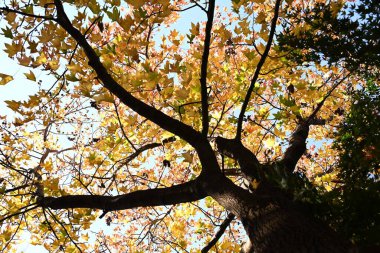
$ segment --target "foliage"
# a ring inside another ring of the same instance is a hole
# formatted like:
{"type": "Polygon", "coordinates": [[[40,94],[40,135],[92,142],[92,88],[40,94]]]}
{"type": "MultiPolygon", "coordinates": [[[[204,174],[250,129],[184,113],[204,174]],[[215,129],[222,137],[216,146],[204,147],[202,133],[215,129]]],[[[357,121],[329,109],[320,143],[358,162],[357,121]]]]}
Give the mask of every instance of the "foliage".
{"type": "Polygon", "coordinates": [[[342,185],[331,192],[326,196],[329,200],[331,206],[330,213],[333,226],[344,235],[351,238],[359,244],[370,245],[379,245],[378,239],[376,235],[380,233],[380,218],[379,214],[380,200],[379,194],[380,190],[379,176],[380,160],[380,135],[378,130],[380,129],[380,88],[371,82],[368,87],[352,93],[352,106],[337,134],[337,138],[335,144],[340,153],[340,158],[338,179],[342,185]]]}
{"type": "MultiPolygon", "coordinates": [[[[50,252],[199,252],[200,248],[222,252],[239,252],[247,234],[253,240],[250,214],[256,213],[254,204],[261,201],[279,206],[280,202],[292,207],[294,201],[317,203],[316,188],[328,192],[337,208],[334,217],[347,217],[354,200],[373,201],[369,198],[355,198],[356,194],[373,188],[378,164],[378,123],[368,118],[377,98],[371,90],[377,91],[378,41],[373,44],[360,42],[378,38],[376,0],[363,10],[364,1],[351,8],[362,14],[356,21],[345,18],[344,0],[331,1],[331,9],[326,10],[323,1],[233,1],[226,8],[215,6],[215,1],[187,1],[183,0],[29,1],[3,1],[0,5],[4,53],[18,64],[18,72],[10,70],[0,74],[0,88],[31,85],[38,90],[22,101],[10,98],[4,101],[9,113],[0,116],[0,251],[15,251],[19,241],[31,234],[29,243],[42,246],[50,252]],[[338,150],[332,146],[332,134],[342,123],[343,127],[337,136],[338,150]],[[370,86],[364,77],[355,71],[358,67],[374,78],[370,86]],[[351,114],[343,124],[343,112],[350,110],[352,98],[362,102],[352,105],[351,114]],[[332,34],[313,40],[309,39],[318,32],[332,34]],[[369,91],[363,93],[352,91],[363,86],[369,91]],[[266,185],[275,196],[268,199],[266,185]],[[184,23],[189,16],[195,16],[191,23],[184,23]],[[288,24],[283,30],[279,29],[280,22],[288,24]],[[370,158],[362,162],[360,154],[370,158]],[[345,181],[343,189],[337,180],[345,181]],[[363,55],[364,47],[371,51],[363,55]],[[314,61],[303,65],[302,60],[314,61]],[[333,64],[343,60],[346,64],[333,64]]],[[[334,228],[358,242],[370,243],[373,230],[357,230],[356,225],[369,220],[354,218],[346,229],[339,220],[325,218],[334,228]]],[[[307,220],[308,212],[296,212],[296,221],[307,220]]],[[[326,234],[320,233],[306,238],[314,241],[326,234]]],[[[303,235],[284,234],[292,239],[303,235]]]]}
{"type": "Polygon", "coordinates": [[[359,71],[362,75],[373,76],[379,76],[380,54],[379,42],[380,34],[380,2],[371,0],[343,3],[342,1],[332,2],[321,2],[312,7],[298,8],[294,9],[287,14],[297,21],[297,26],[284,22],[284,31],[279,38],[280,44],[283,49],[288,51],[291,50],[291,55],[299,62],[319,62],[326,61],[331,64],[343,63],[345,67],[352,71],[359,71]]]}

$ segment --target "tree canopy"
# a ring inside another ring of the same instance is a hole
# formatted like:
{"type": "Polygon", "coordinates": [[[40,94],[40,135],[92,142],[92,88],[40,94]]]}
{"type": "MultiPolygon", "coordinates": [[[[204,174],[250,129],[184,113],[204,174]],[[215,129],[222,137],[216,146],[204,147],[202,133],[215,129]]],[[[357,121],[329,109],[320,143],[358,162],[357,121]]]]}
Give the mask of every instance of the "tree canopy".
{"type": "Polygon", "coordinates": [[[328,213],[331,215],[332,221],[339,231],[349,237],[361,244],[368,245],[375,245],[378,240],[376,236],[380,231],[379,221],[380,189],[378,168],[380,163],[379,121],[380,95],[379,87],[369,83],[367,88],[353,92],[352,97],[352,106],[340,128],[335,141],[336,148],[340,151],[340,157],[338,169],[338,180],[344,181],[344,185],[329,192],[326,196],[331,209],[328,213]],[[344,220],[344,222],[338,220],[340,219],[344,220]]]}
{"type": "Polygon", "coordinates": [[[21,0],[1,2],[0,6],[3,52],[19,66],[19,70],[0,73],[0,85],[21,87],[17,93],[27,86],[37,90],[24,100],[1,97],[9,111],[0,114],[0,251],[16,252],[20,241],[42,246],[49,252],[252,252],[345,252],[354,247],[380,247],[376,236],[379,232],[379,182],[380,158],[379,114],[380,4],[376,1],[263,0],[226,2],[183,0],[106,0],[102,1],[21,0]]]}

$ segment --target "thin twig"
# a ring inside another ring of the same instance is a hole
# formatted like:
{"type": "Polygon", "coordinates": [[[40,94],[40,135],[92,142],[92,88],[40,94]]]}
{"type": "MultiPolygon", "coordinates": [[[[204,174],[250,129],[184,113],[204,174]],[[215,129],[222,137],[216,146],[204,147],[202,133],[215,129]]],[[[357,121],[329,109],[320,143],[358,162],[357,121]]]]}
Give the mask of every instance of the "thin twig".
{"type": "Polygon", "coordinates": [[[128,142],[132,147],[135,151],[137,150],[135,146],[130,140],[126,134],[124,130],[123,124],[122,123],[118,112],[118,108],[115,101],[113,102],[115,109],[116,114],[120,127],[120,128],[124,137],[125,137],[128,142]]]}
{"type": "Polygon", "coordinates": [[[251,95],[255,86],[255,84],[259,76],[261,68],[262,68],[269,53],[274,36],[276,28],[276,25],[279,14],[280,2],[282,1],[278,0],[277,0],[275,6],[275,10],[271,25],[271,28],[267,44],[264,53],[263,53],[257,66],[249,88],[246,95],[239,115],[237,127],[236,138],[238,140],[242,139],[241,138],[241,136],[243,120],[251,95]]]}
{"type": "Polygon", "coordinates": [[[220,226],[219,230],[215,235],[215,236],[201,251],[201,253],[207,253],[217,242],[224,233],[227,228],[231,222],[232,222],[235,217],[235,215],[231,213],[229,213],[227,217],[220,226]]]}
{"type": "Polygon", "coordinates": [[[11,9],[8,7],[0,7],[0,11],[1,10],[5,12],[10,12],[22,15],[22,16],[26,16],[36,18],[40,18],[46,20],[51,20],[56,21],[56,18],[55,18],[51,16],[43,16],[32,14],[27,13],[13,9],[11,9]]]}

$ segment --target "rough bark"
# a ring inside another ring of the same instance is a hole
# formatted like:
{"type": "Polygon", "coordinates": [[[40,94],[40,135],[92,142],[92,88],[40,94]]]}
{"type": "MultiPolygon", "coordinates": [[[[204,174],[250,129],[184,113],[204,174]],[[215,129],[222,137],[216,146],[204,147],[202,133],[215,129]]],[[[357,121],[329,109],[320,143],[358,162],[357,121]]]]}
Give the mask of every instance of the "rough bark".
{"type": "MultiPolygon", "coordinates": [[[[260,185],[252,194],[247,191],[247,195],[240,194],[236,191],[238,200],[231,200],[231,203],[223,204],[224,207],[234,206],[235,210],[230,210],[241,220],[250,239],[242,248],[242,252],[268,253],[273,252],[349,252],[351,246],[326,225],[316,220],[302,205],[293,201],[293,197],[291,193],[285,189],[281,189],[272,182],[264,177],[265,173],[261,170],[270,170],[275,171],[276,168],[267,168],[272,165],[262,166],[254,155],[238,141],[225,139],[220,137],[216,140],[219,151],[228,156],[238,161],[243,174],[246,178],[251,179],[258,175],[262,175],[260,185]]],[[[304,152],[306,148],[305,140],[307,139],[309,125],[298,125],[298,127],[293,134],[287,150],[281,163],[284,165],[288,173],[292,172],[297,162],[304,152]]],[[[213,197],[218,201],[218,196],[213,197]]]]}
{"type": "Polygon", "coordinates": [[[290,139],[289,146],[286,151],[283,158],[283,162],[286,168],[288,173],[292,173],[298,161],[302,156],[306,150],[306,140],[308,136],[310,125],[306,123],[302,123],[304,124],[299,124],[293,133],[290,139]]]}
{"type": "Polygon", "coordinates": [[[260,177],[260,168],[261,166],[255,155],[249,150],[243,146],[240,140],[232,139],[228,139],[220,137],[216,137],[216,143],[218,148],[221,153],[231,158],[236,160],[239,164],[242,172],[244,176],[247,180],[251,181],[260,177]]]}
{"type": "Polygon", "coordinates": [[[240,218],[251,241],[255,253],[286,252],[349,252],[351,246],[341,238],[327,226],[311,217],[302,207],[294,203],[280,190],[270,185],[262,184],[255,193],[256,197],[259,201],[255,201],[255,205],[247,206],[247,211],[244,216],[240,218]]]}

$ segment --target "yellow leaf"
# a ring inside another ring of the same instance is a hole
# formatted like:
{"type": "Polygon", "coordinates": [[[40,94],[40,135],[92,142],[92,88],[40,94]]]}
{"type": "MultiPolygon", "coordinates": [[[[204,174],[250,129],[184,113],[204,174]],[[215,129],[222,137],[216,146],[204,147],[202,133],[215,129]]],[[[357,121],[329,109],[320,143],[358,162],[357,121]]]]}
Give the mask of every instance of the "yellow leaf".
{"type": "Polygon", "coordinates": [[[264,22],[265,22],[265,17],[266,19],[267,14],[263,12],[261,12],[257,15],[256,20],[256,22],[260,24],[264,22]]]}
{"type": "Polygon", "coordinates": [[[46,171],[51,172],[53,168],[53,165],[51,161],[47,161],[49,162],[45,162],[44,165],[43,165],[46,171]]]}
{"type": "Polygon", "coordinates": [[[173,134],[169,132],[165,131],[161,136],[162,141],[163,140],[167,139],[174,136],[173,135],[173,134]]]}
{"type": "Polygon", "coordinates": [[[100,94],[93,97],[94,100],[98,103],[103,101],[113,103],[114,101],[114,100],[113,96],[106,92],[101,94],[100,94]]]}
{"type": "Polygon", "coordinates": [[[5,47],[4,52],[6,52],[10,58],[17,54],[22,49],[22,45],[20,44],[19,44],[12,42],[12,44],[5,43],[4,45],[5,47]]]}
{"type": "Polygon", "coordinates": [[[174,29],[174,31],[173,29],[170,33],[170,37],[174,39],[175,38],[177,37],[179,33],[178,32],[178,31],[174,29]]]}
{"type": "Polygon", "coordinates": [[[88,233],[86,233],[82,235],[82,238],[85,240],[83,241],[88,241],[89,237],[88,233]]]}
{"type": "Polygon", "coordinates": [[[53,70],[57,70],[59,67],[59,65],[58,61],[54,60],[53,61],[49,61],[48,64],[48,68],[53,70]]]}
{"type": "Polygon", "coordinates": [[[8,228],[9,229],[5,229],[5,232],[2,233],[2,237],[4,240],[6,242],[10,240],[12,235],[12,230],[8,228]]]}
{"type": "Polygon", "coordinates": [[[45,182],[45,188],[47,188],[49,190],[55,191],[59,190],[59,178],[52,178],[54,179],[50,179],[46,181],[45,182]]]}
{"type": "Polygon", "coordinates": [[[133,6],[133,7],[137,9],[144,5],[145,4],[145,0],[136,0],[130,1],[130,0],[126,2],[128,3],[133,6]]]}
{"type": "Polygon", "coordinates": [[[285,132],[280,131],[276,126],[274,129],[274,134],[281,138],[284,138],[285,136],[285,132]]]}
{"type": "Polygon", "coordinates": [[[265,115],[268,111],[268,109],[264,107],[261,107],[259,110],[258,114],[261,115],[265,115]]]}
{"type": "Polygon", "coordinates": [[[39,65],[43,64],[47,62],[47,59],[44,53],[42,52],[40,56],[38,56],[35,62],[38,66],[39,65]]]}
{"type": "Polygon", "coordinates": [[[28,80],[36,81],[36,78],[33,72],[31,71],[28,73],[24,73],[24,74],[28,80]]]}
{"type": "Polygon", "coordinates": [[[5,17],[8,22],[11,23],[15,21],[16,17],[16,13],[14,12],[6,12],[6,17],[5,17]]]}
{"type": "Polygon", "coordinates": [[[0,85],[4,85],[13,80],[13,77],[9,75],[1,73],[0,74],[0,85]]]}
{"type": "Polygon", "coordinates": [[[190,30],[191,34],[195,35],[195,36],[199,35],[200,25],[198,22],[197,24],[191,23],[191,28],[190,30]]]}
{"type": "Polygon", "coordinates": [[[296,105],[292,106],[290,108],[292,112],[298,115],[300,114],[300,107],[296,105]]]}

